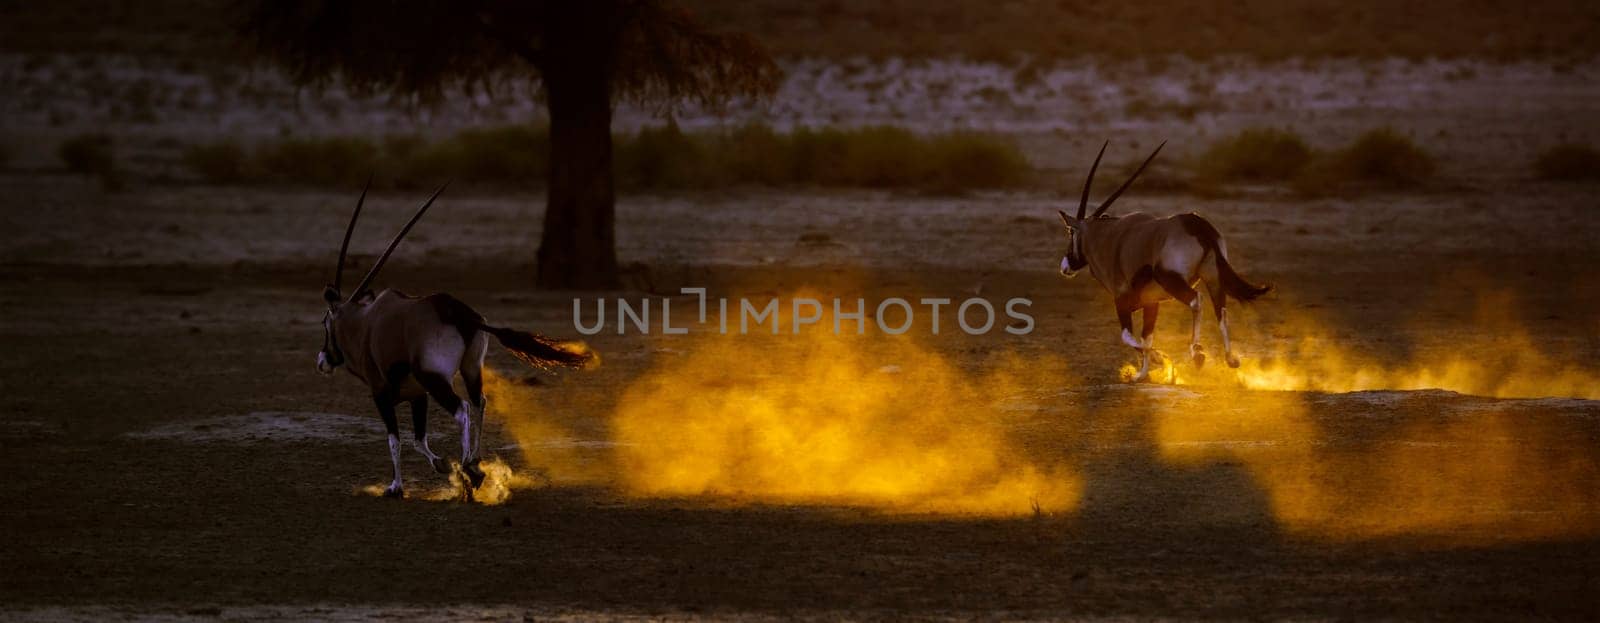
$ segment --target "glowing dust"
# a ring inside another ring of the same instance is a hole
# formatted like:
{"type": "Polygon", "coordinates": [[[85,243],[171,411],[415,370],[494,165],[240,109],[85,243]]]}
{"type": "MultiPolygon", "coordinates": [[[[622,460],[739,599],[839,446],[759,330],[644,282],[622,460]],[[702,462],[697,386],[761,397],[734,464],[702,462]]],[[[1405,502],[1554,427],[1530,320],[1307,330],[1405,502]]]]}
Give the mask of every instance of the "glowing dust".
{"type": "MultiPolygon", "coordinates": [[[[1167,358],[1151,368],[1151,381],[1236,386],[1252,389],[1341,393],[1376,390],[1441,390],[1494,398],[1527,398],[1560,397],[1600,399],[1600,374],[1590,367],[1562,362],[1539,346],[1510,310],[1516,308],[1508,294],[1488,294],[1481,298],[1471,332],[1446,339],[1432,338],[1413,345],[1410,361],[1395,362],[1351,348],[1351,339],[1330,331],[1331,324],[1313,315],[1297,313],[1274,317],[1272,333],[1287,337],[1262,344],[1236,339],[1236,348],[1245,355],[1240,369],[1228,369],[1216,357],[1201,370],[1185,362],[1175,368],[1167,358]]],[[[1131,380],[1138,367],[1125,363],[1119,371],[1124,381],[1131,380]]],[[[1425,327],[1413,334],[1427,336],[1439,334],[1425,327]]],[[[1274,314],[1293,307],[1281,304],[1274,314]]]]}
{"type": "MultiPolygon", "coordinates": [[[[473,502],[490,506],[502,504],[510,499],[513,490],[537,488],[543,484],[537,477],[519,472],[497,457],[490,457],[482,460],[479,467],[485,472],[485,479],[476,490],[469,487],[467,477],[457,464],[444,486],[435,485],[422,487],[414,482],[405,488],[405,498],[439,502],[473,502]]],[[[388,482],[360,486],[355,489],[355,494],[379,497],[384,495],[388,482]]]]}
{"type": "Polygon", "coordinates": [[[906,338],[862,337],[819,331],[795,336],[695,336],[684,356],[664,359],[625,390],[611,422],[622,488],[638,496],[717,496],[760,503],[806,503],[866,506],[890,512],[1014,515],[1034,512],[1034,504],[1051,512],[1075,508],[1081,489],[1079,477],[1065,465],[1034,460],[1012,441],[995,402],[1046,376],[1039,366],[1013,361],[988,374],[965,373],[943,356],[906,338]]]}

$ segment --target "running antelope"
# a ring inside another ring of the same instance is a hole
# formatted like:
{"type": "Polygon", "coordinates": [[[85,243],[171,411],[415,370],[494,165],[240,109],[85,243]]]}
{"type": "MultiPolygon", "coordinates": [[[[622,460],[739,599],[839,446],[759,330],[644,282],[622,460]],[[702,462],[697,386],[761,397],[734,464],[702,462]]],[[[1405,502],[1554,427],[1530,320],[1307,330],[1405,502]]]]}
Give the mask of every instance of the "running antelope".
{"type": "Polygon", "coordinates": [[[1135,382],[1149,379],[1150,356],[1160,301],[1173,298],[1191,308],[1193,319],[1190,353],[1196,367],[1202,366],[1206,356],[1199,342],[1201,309],[1196,283],[1203,280],[1219,325],[1226,361],[1230,367],[1239,367],[1239,359],[1231,352],[1226,296],[1248,303],[1269,291],[1271,286],[1255,286],[1242,279],[1229,263],[1225,243],[1216,228],[1200,215],[1190,213],[1160,218],[1141,213],[1113,216],[1104,215],[1117,198],[1132,184],[1161,150],[1163,142],[1117,190],[1086,218],[1090,190],[1095,173],[1106,146],[1101,149],[1086,179],[1076,218],[1057,210],[1068,232],[1068,249],[1060,264],[1060,273],[1070,278],[1087,265],[1094,278],[1112,294],[1121,328],[1121,341],[1139,352],[1142,361],[1135,382]],[[1142,309],[1143,328],[1137,340],[1132,333],[1132,313],[1142,309]]]}
{"type": "Polygon", "coordinates": [[[483,317],[456,298],[442,293],[417,298],[389,289],[375,293],[367,289],[397,246],[445,188],[441,185],[406,224],[347,298],[340,291],[347,248],[368,191],[364,189],[344,235],[333,283],[325,288],[324,344],[317,358],[318,371],[329,375],[342,365],[368,386],[385,427],[394,471],[393,480],[383,494],[399,498],[403,491],[396,406],[401,402],[410,403],[415,446],[438,473],[449,473],[450,464],[430,450],[426,433],[428,397],[452,414],[461,427],[462,452],[461,465],[474,489],[481,484],[485,474],[479,467],[483,416],[486,404],[482,389],[482,363],[488,346],[485,334],[491,335],[517,357],[530,365],[583,367],[595,357],[578,343],[562,342],[532,333],[488,325],[483,317]],[[460,400],[451,384],[459,371],[469,400],[460,400]]]}

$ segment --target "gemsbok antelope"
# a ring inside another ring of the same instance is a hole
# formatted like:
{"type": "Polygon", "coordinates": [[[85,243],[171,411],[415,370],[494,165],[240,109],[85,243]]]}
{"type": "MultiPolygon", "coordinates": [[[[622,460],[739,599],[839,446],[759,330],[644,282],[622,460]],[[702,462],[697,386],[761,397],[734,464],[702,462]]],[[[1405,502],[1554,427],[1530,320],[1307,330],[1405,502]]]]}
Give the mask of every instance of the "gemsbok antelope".
{"type": "Polygon", "coordinates": [[[482,390],[482,364],[487,348],[486,334],[491,335],[517,357],[530,365],[584,367],[596,356],[578,343],[558,341],[533,333],[488,325],[482,316],[451,295],[442,293],[417,298],[388,288],[375,294],[368,288],[399,243],[445,189],[441,185],[406,224],[347,298],[340,291],[347,248],[370,185],[370,179],[351,217],[341,245],[333,283],[325,288],[324,342],[316,360],[319,373],[331,374],[342,365],[368,386],[385,427],[394,471],[392,481],[383,494],[395,498],[403,495],[396,406],[401,402],[410,403],[415,446],[438,473],[449,473],[449,463],[430,450],[426,430],[428,397],[452,414],[461,427],[462,450],[461,465],[473,489],[482,484],[484,473],[479,467],[482,424],[486,402],[482,390]],[[459,371],[469,400],[460,400],[451,384],[459,371]]]}
{"type": "Polygon", "coordinates": [[[1163,142],[1116,191],[1086,218],[1090,190],[1096,170],[1107,146],[1103,145],[1086,179],[1076,218],[1057,210],[1068,232],[1068,249],[1060,264],[1060,274],[1070,278],[1087,265],[1094,278],[1112,294],[1120,325],[1122,342],[1138,351],[1142,362],[1134,381],[1148,380],[1153,336],[1157,322],[1159,302],[1172,298],[1190,307],[1193,317],[1190,355],[1198,368],[1206,358],[1199,341],[1202,311],[1195,283],[1203,281],[1219,325],[1226,362],[1231,367],[1239,367],[1239,360],[1231,351],[1226,296],[1246,303],[1267,293],[1272,287],[1252,285],[1243,279],[1228,262],[1226,245],[1217,229],[1199,214],[1189,213],[1160,218],[1141,213],[1110,217],[1104,213],[1147,167],[1163,147],[1163,142]],[[1137,340],[1132,333],[1132,313],[1142,311],[1143,328],[1137,340]]]}

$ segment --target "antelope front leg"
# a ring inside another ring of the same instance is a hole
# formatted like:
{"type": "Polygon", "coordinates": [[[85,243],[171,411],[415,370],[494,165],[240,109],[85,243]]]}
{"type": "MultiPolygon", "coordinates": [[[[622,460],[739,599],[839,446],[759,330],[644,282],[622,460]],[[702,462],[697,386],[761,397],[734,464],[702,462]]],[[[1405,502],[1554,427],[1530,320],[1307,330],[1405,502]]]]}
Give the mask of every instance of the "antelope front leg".
{"type": "MultiPolygon", "coordinates": [[[[1132,313],[1134,308],[1122,305],[1118,305],[1118,312],[1119,321],[1122,327],[1121,341],[1139,352],[1141,359],[1141,366],[1139,371],[1132,381],[1137,382],[1142,382],[1148,379],[1149,358],[1148,347],[1148,340],[1136,339],[1132,332],[1132,313]]],[[[1148,312],[1145,318],[1149,318],[1148,312]]]]}
{"type": "Polygon", "coordinates": [[[387,437],[393,468],[393,480],[383,493],[384,497],[403,497],[403,486],[400,459],[400,441],[398,437],[398,425],[394,405],[391,401],[383,397],[377,397],[376,403],[387,432],[387,437]]]}
{"type": "Polygon", "coordinates": [[[1156,328],[1159,310],[1158,304],[1150,304],[1143,307],[1141,340],[1144,345],[1142,350],[1143,360],[1141,370],[1137,379],[1143,381],[1149,379],[1149,370],[1151,362],[1153,349],[1153,335],[1156,328]]]}
{"type": "Polygon", "coordinates": [[[1205,354],[1200,341],[1202,310],[1200,300],[1197,295],[1188,304],[1192,312],[1192,330],[1190,350],[1191,357],[1196,368],[1203,367],[1205,360],[1205,354]]]}

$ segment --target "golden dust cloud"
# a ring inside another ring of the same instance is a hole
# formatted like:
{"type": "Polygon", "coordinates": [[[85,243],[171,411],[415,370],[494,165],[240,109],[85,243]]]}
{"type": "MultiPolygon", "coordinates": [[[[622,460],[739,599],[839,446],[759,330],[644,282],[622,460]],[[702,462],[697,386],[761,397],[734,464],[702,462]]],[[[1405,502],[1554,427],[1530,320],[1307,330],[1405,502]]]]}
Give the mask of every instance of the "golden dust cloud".
{"type": "MultiPolygon", "coordinates": [[[[510,498],[513,490],[534,488],[539,484],[537,479],[516,471],[511,465],[497,458],[485,458],[479,465],[485,473],[485,480],[475,489],[470,489],[467,485],[466,475],[457,466],[449,476],[447,484],[419,485],[416,479],[411,480],[406,489],[405,496],[410,499],[440,502],[468,501],[491,506],[502,504],[510,498]]],[[[356,494],[377,497],[383,496],[388,482],[360,486],[355,489],[356,494]]]]}
{"type": "Polygon", "coordinates": [[[908,337],[834,335],[829,318],[797,335],[694,335],[680,356],[664,357],[624,392],[611,423],[621,488],[640,496],[715,496],[736,501],[864,506],[889,512],[965,514],[999,516],[1075,508],[1082,484],[1075,473],[1062,464],[1037,461],[1009,438],[1005,416],[994,405],[1042,373],[1013,359],[988,373],[967,373],[935,351],[908,337]]]}
{"type": "MultiPolygon", "coordinates": [[[[610,463],[604,455],[597,457],[590,444],[578,443],[583,436],[556,417],[552,407],[539,398],[540,390],[517,382],[484,366],[484,392],[487,397],[486,427],[501,427],[514,441],[523,459],[524,477],[532,482],[565,485],[603,484],[611,480],[610,463]]],[[[484,447],[484,456],[493,455],[492,448],[484,447]]]]}
{"type": "MultiPolygon", "coordinates": [[[[1330,392],[1337,393],[1377,390],[1439,390],[1495,398],[1529,398],[1558,397],[1600,399],[1600,372],[1583,365],[1565,362],[1542,349],[1510,310],[1516,307],[1508,294],[1484,294],[1469,330],[1442,337],[1438,328],[1425,325],[1410,333],[1425,337],[1414,344],[1406,361],[1392,361],[1378,355],[1363,353],[1349,345],[1361,335],[1333,331],[1329,322],[1310,314],[1285,312],[1293,306],[1281,305],[1272,311],[1272,334],[1283,337],[1260,344],[1235,338],[1235,345],[1243,360],[1240,369],[1226,369],[1215,349],[1204,368],[1196,369],[1184,355],[1160,356],[1151,360],[1150,381],[1164,383],[1233,386],[1262,390],[1330,392]]],[[[1120,375],[1124,381],[1131,380],[1138,368],[1132,363],[1121,366],[1120,375]]]]}
{"type": "MultiPolygon", "coordinates": [[[[1284,338],[1264,344],[1236,343],[1246,358],[1237,371],[1213,362],[1197,370],[1185,360],[1152,362],[1151,379],[1202,388],[1191,400],[1166,406],[1157,413],[1156,440],[1163,460],[1182,466],[1223,463],[1243,466],[1268,496],[1277,522],[1288,532],[1333,540],[1401,536],[1434,538],[1451,543],[1534,540],[1600,534],[1600,464],[1591,449],[1570,441],[1575,423],[1544,411],[1551,407],[1485,398],[1600,398],[1600,373],[1547,354],[1508,310],[1516,308],[1506,295],[1485,295],[1469,332],[1442,333],[1437,327],[1418,328],[1412,335],[1427,336],[1411,347],[1407,359],[1395,362],[1351,347],[1352,336],[1311,315],[1274,318],[1271,333],[1284,338]],[[1363,422],[1378,432],[1358,433],[1363,422]]],[[[1123,373],[1130,379],[1136,368],[1125,364],[1123,373]]]]}
{"type": "MultiPolygon", "coordinates": [[[[1190,385],[1190,392],[1129,392],[1096,407],[1093,426],[1083,427],[1088,412],[1058,400],[1075,381],[1063,359],[1044,355],[981,361],[963,335],[944,345],[929,337],[866,335],[834,335],[830,317],[795,334],[720,335],[713,331],[656,339],[646,370],[615,381],[620,388],[603,400],[581,399],[572,408],[596,425],[582,433],[552,413],[537,390],[487,370],[490,420],[516,441],[522,460],[515,471],[484,447],[489,478],[479,501],[503,501],[519,488],[594,483],[639,498],[702,497],[719,504],[804,504],[858,506],[889,513],[1003,516],[1076,510],[1098,448],[1152,443],[1159,461],[1172,470],[1236,465],[1261,492],[1278,527],[1291,536],[1330,541],[1400,537],[1464,544],[1555,539],[1600,534],[1600,457],[1578,440],[1588,431],[1558,411],[1571,404],[1497,400],[1509,397],[1569,396],[1600,399],[1600,376],[1547,353],[1504,310],[1512,306],[1490,300],[1468,334],[1458,332],[1418,343],[1401,362],[1363,352],[1333,325],[1307,315],[1272,320],[1272,336],[1237,341],[1245,365],[1229,370],[1213,350],[1210,365],[1197,371],[1183,355],[1152,362],[1152,378],[1190,385]],[[1049,422],[1021,420],[1012,403],[1048,404],[1049,422]],[[1066,447],[1089,448],[1068,459],[1066,447]]],[[[459,499],[460,485],[419,494],[423,499],[459,499]]]]}

